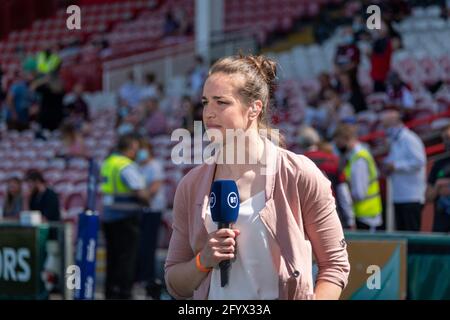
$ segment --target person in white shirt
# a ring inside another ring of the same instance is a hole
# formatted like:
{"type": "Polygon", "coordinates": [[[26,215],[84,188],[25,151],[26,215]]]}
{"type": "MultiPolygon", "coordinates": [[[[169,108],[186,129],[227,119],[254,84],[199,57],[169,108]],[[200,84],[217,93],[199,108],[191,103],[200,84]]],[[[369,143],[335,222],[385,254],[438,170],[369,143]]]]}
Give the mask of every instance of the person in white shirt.
{"type": "Polygon", "coordinates": [[[156,82],[156,78],[154,73],[150,73],[146,75],[145,81],[145,85],[141,88],[140,97],[140,101],[141,103],[143,99],[155,98],[159,98],[158,85],[156,82]]]}
{"type": "Polygon", "coordinates": [[[426,158],[425,147],[419,136],[407,128],[402,122],[400,113],[397,110],[393,109],[384,111],[381,116],[382,123],[390,144],[389,153],[384,162],[383,168],[385,173],[391,177],[393,203],[394,201],[396,229],[406,231],[419,231],[421,223],[421,214],[425,198],[424,196],[426,187],[426,158]]]}
{"type": "Polygon", "coordinates": [[[141,95],[141,88],[135,81],[134,76],[131,71],[128,76],[127,82],[121,85],[119,89],[119,101],[120,105],[129,108],[135,108],[139,104],[141,95]]]}
{"type": "Polygon", "coordinates": [[[138,272],[137,270],[138,281],[142,281],[145,285],[147,296],[159,301],[162,287],[162,281],[156,277],[156,252],[158,245],[158,238],[162,215],[166,208],[166,199],[164,187],[165,176],[162,164],[158,160],[153,157],[152,146],[146,141],[141,141],[142,148],[137,152],[136,161],[138,162],[140,171],[144,178],[150,195],[150,200],[147,208],[145,208],[142,216],[141,225],[140,241],[138,263],[138,272]]]}

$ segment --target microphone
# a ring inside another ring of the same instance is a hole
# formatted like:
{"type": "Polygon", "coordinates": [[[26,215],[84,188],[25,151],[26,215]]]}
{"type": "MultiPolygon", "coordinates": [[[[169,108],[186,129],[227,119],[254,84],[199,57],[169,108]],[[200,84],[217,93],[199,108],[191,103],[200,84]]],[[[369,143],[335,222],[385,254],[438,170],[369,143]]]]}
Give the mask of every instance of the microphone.
{"type": "MultiPolygon", "coordinates": [[[[239,212],[239,194],[237,186],[234,180],[218,180],[213,182],[210,195],[210,207],[212,220],[218,224],[218,229],[230,228],[231,224],[237,221],[239,212]]],[[[219,263],[221,279],[221,287],[225,287],[229,281],[229,273],[231,266],[231,260],[224,260],[219,263]]]]}

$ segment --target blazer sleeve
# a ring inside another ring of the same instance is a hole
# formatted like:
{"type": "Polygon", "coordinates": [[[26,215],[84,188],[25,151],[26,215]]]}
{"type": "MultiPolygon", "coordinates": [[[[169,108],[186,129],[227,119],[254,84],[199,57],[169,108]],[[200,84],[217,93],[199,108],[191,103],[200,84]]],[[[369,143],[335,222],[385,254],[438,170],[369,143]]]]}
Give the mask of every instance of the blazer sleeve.
{"type": "Polygon", "coordinates": [[[331,183],[323,174],[312,161],[302,156],[302,169],[300,170],[299,181],[300,198],[305,231],[312,245],[312,248],[319,268],[317,279],[327,281],[335,284],[343,288],[347,285],[350,268],[342,226],[336,210],[335,200],[332,194],[331,183]]]}
{"type": "Polygon", "coordinates": [[[171,282],[171,270],[175,265],[189,261],[194,257],[194,253],[190,245],[189,236],[188,211],[188,202],[186,196],[186,180],[182,179],[178,186],[174,197],[173,214],[172,232],[165,264],[165,280],[168,291],[171,295],[177,299],[186,299],[191,297],[185,297],[178,294],[171,282]]]}

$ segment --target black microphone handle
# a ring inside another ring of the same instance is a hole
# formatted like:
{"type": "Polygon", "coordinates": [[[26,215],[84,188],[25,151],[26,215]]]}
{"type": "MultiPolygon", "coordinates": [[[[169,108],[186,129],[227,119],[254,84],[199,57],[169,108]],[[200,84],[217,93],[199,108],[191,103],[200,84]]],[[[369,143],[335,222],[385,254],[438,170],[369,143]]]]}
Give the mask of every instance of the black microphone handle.
{"type": "MultiPolygon", "coordinates": [[[[224,260],[219,263],[221,279],[221,287],[225,287],[228,284],[229,280],[229,274],[231,265],[231,261],[229,260],[224,260]]],[[[218,225],[218,229],[228,228],[232,227],[230,223],[223,222],[219,222],[218,225]]]]}

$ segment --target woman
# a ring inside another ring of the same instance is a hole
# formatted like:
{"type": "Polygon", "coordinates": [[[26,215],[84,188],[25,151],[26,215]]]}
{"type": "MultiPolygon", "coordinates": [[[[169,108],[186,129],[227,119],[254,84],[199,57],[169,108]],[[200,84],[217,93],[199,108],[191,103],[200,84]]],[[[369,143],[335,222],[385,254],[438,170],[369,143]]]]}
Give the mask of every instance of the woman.
{"type": "Polygon", "coordinates": [[[4,204],[3,213],[3,218],[19,218],[20,213],[23,209],[24,201],[22,193],[22,184],[20,179],[16,177],[11,177],[7,183],[7,192],[6,199],[4,204]]]}
{"type": "MultiPolygon", "coordinates": [[[[259,160],[241,164],[205,163],[191,170],[180,182],[175,195],[173,213],[173,230],[165,266],[165,277],[168,290],[175,298],[218,299],[338,299],[347,282],[349,266],[344,237],[337,213],[329,182],[315,165],[305,157],[276,146],[277,134],[268,126],[267,115],[269,111],[272,87],[276,74],[276,67],[273,61],[262,56],[238,56],[220,59],[211,68],[203,90],[203,118],[208,134],[219,131],[223,134],[226,129],[242,130],[249,140],[243,151],[248,158],[259,160]],[[240,198],[239,219],[232,229],[218,229],[211,221],[208,198],[212,181],[230,178],[237,182],[240,198]],[[229,285],[221,288],[219,262],[233,258],[229,285]],[[315,286],[312,279],[312,249],[319,269],[315,286]],[[257,131],[269,128],[272,142],[257,131]]],[[[217,160],[232,140],[227,135],[223,140],[224,146],[218,153],[217,160]]]]}
{"type": "Polygon", "coordinates": [[[138,151],[136,160],[140,166],[140,170],[145,179],[151,198],[148,208],[145,209],[143,214],[141,224],[140,243],[138,261],[138,269],[137,274],[138,280],[145,283],[147,295],[153,299],[159,300],[162,286],[160,279],[157,279],[155,270],[156,266],[156,251],[158,243],[158,238],[162,215],[166,207],[166,199],[164,189],[164,182],[165,176],[162,164],[158,160],[153,157],[152,146],[146,141],[141,141],[141,149],[138,151]]]}

